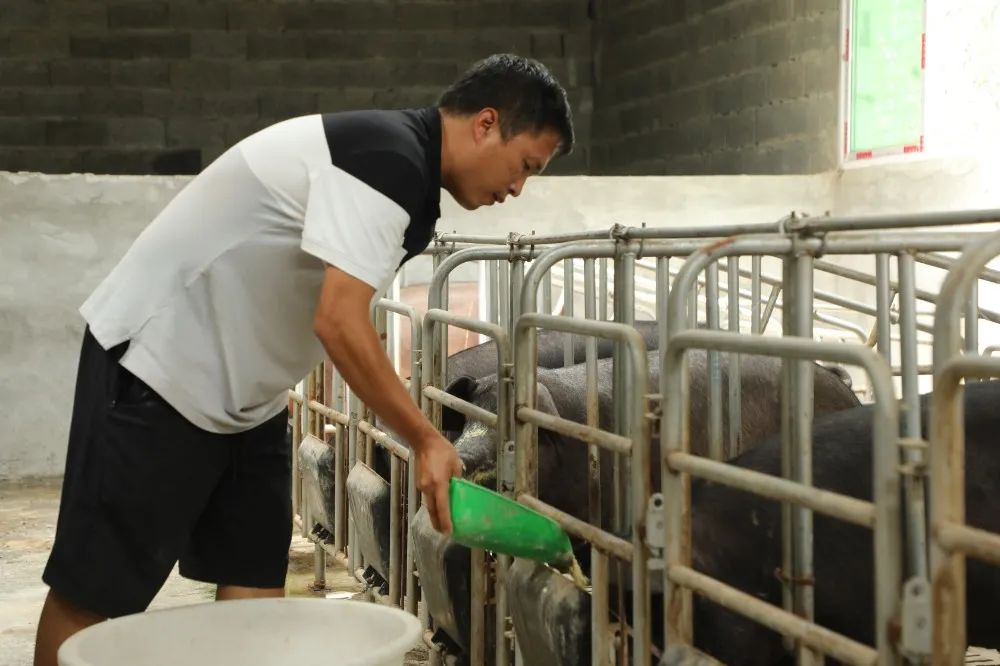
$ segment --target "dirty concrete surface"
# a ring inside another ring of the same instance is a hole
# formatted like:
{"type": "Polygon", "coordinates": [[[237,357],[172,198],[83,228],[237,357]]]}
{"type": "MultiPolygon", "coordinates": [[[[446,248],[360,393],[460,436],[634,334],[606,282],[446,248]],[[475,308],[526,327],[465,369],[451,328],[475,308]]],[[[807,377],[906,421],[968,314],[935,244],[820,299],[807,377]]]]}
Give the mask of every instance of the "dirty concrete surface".
{"type": "MultiPolygon", "coordinates": [[[[20,482],[0,481],[0,571],[0,666],[32,666],[37,619],[48,589],[40,578],[52,543],[57,516],[61,479],[47,479],[20,482]]],[[[286,582],[286,593],[290,596],[337,596],[360,593],[363,587],[339,562],[327,557],[326,589],[313,590],[314,545],[296,534],[291,545],[289,572],[286,582]]],[[[150,606],[150,610],[201,602],[214,598],[214,586],[181,578],[176,567],[150,606]]],[[[421,666],[427,662],[427,652],[419,647],[408,655],[406,666],[421,666]]]]}

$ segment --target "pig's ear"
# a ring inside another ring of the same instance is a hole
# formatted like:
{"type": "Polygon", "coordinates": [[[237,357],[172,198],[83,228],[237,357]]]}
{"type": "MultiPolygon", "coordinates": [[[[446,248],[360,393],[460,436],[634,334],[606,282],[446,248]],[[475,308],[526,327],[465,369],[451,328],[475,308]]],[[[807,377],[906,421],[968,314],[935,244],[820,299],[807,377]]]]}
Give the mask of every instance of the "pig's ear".
{"type": "MultiPolygon", "coordinates": [[[[471,376],[464,375],[457,378],[448,385],[445,390],[447,393],[466,401],[471,401],[479,382],[471,376]]],[[[460,431],[464,429],[466,419],[465,415],[444,405],[442,408],[442,418],[441,431],[460,431]]]]}

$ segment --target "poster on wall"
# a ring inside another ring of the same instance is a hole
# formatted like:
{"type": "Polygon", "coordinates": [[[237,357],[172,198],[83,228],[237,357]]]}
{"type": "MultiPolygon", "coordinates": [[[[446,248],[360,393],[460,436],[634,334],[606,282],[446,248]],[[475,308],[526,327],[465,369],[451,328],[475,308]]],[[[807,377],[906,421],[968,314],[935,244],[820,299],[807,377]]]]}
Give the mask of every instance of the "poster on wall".
{"type": "Polygon", "coordinates": [[[925,0],[849,0],[844,55],[847,92],[843,151],[846,160],[860,160],[887,155],[922,152],[924,140],[924,72],[926,61],[925,0]]]}

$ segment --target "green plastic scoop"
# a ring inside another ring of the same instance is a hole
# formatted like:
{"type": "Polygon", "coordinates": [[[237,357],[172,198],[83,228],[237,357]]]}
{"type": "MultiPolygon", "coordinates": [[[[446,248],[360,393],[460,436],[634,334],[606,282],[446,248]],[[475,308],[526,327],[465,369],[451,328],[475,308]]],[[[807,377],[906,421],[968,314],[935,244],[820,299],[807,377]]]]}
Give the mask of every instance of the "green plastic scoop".
{"type": "Polygon", "coordinates": [[[451,478],[449,493],[453,529],[452,538],[457,542],[468,547],[488,550],[511,556],[531,559],[549,564],[563,571],[574,562],[571,545],[568,536],[555,521],[531,509],[495,492],[464,479],[451,478]]]}

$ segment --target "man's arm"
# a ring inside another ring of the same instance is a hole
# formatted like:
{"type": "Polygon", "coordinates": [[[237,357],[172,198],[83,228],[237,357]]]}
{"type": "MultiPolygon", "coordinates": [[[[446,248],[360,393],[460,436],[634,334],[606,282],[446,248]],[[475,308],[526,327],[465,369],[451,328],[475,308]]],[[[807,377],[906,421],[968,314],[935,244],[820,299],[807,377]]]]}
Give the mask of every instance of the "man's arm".
{"type": "Polygon", "coordinates": [[[454,448],[423,415],[399,380],[382,347],[378,336],[369,319],[369,305],[374,294],[373,287],[333,266],[327,266],[314,321],[314,330],[333,362],[352,390],[395,431],[407,441],[414,456],[417,487],[423,494],[433,527],[446,534],[451,532],[449,501],[449,482],[451,477],[461,475],[462,464],[454,448]]]}

